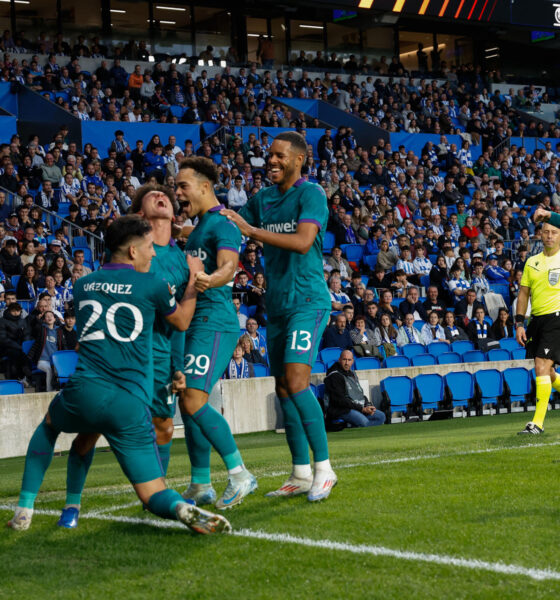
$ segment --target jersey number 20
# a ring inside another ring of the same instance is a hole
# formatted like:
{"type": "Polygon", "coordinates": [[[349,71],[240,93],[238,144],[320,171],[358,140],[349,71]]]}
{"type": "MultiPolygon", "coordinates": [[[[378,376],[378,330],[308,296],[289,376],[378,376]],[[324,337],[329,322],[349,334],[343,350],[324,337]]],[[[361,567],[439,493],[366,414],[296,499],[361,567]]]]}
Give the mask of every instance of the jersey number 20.
{"type": "MultiPolygon", "coordinates": [[[[120,342],[132,342],[141,334],[143,327],[143,319],[141,311],[135,306],[131,304],[123,302],[118,302],[110,306],[107,310],[105,317],[108,331],[111,337],[120,342]],[[134,327],[129,336],[123,337],[118,331],[115,322],[116,313],[121,309],[125,309],[131,312],[134,319],[134,327]]],[[[89,331],[100,317],[102,317],[103,307],[101,303],[95,300],[84,300],[79,303],[79,311],[88,306],[92,306],[92,312],[83,329],[79,342],[81,342],[105,339],[105,332],[101,330],[89,331]]]]}

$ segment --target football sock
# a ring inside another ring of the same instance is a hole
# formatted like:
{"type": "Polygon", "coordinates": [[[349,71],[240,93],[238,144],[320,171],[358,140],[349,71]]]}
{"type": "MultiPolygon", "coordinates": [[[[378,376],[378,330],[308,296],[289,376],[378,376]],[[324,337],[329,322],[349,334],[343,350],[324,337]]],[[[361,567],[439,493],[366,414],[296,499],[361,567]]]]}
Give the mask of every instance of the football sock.
{"type": "Polygon", "coordinates": [[[73,443],[68,456],[67,470],[66,495],[66,506],[71,505],[81,505],[81,497],[89,469],[93,459],[95,451],[95,447],[82,457],[75,449],[73,443]]]}
{"type": "Polygon", "coordinates": [[[321,461],[316,461],[314,465],[315,467],[315,471],[328,471],[332,470],[332,467],[329,459],[321,461]]]}
{"type": "Polygon", "coordinates": [[[552,387],[551,378],[548,376],[536,376],[536,407],[533,419],[533,423],[542,429],[548,406],[552,387]]]}
{"type": "Polygon", "coordinates": [[[19,499],[18,506],[32,509],[41,485],[45,474],[51,462],[58,433],[48,425],[44,419],[35,431],[30,441],[27,452],[23,477],[22,486],[19,499]]]}
{"type": "Polygon", "coordinates": [[[180,413],[185,427],[185,439],[188,453],[191,464],[191,483],[200,484],[211,484],[210,471],[210,463],[211,445],[207,438],[205,437],[196,421],[187,413],[180,413]]]}
{"type": "Polygon", "coordinates": [[[315,463],[327,460],[329,458],[326,432],[323,415],[320,405],[310,387],[308,387],[290,396],[299,413],[306,435],[309,445],[312,450],[315,463]]]}
{"type": "Polygon", "coordinates": [[[192,419],[197,423],[204,435],[220,455],[225,464],[226,468],[230,471],[243,466],[243,461],[237,447],[229,426],[224,417],[208,403],[192,415],[192,419]]]}
{"type": "Polygon", "coordinates": [[[184,503],[184,500],[180,494],[174,489],[167,489],[154,493],[150,498],[148,502],[148,509],[154,514],[166,519],[177,519],[175,511],[177,504],[184,503]]]}
{"type": "Polygon", "coordinates": [[[286,433],[286,437],[292,456],[292,463],[295,465],[310,465],[309,448],[307,437],[299,412],[291,398],[279,398],[283,413],[284,419],[284,426],[286,433]]]}
{"type": "Polygon", "coordinates": [[[560,392],[560,377],[558,374],[553,381],[552,379],[551,382],[552,388],[557,391],[560,392]]]}
{"type": "Polygon", "coordinates": [[[295,477],[304,479],[310,477],[312,474],[311,464],[293,464],[293,468],[292,473],[295,477]]]}
{"type": "Polygon", "coordinates": [[[166,444],[157,445],[157,449],[158,449],[162,466],[164,477],[166,476],[170,459],[170,452],[172,444],[172,440],[166,444]]]}

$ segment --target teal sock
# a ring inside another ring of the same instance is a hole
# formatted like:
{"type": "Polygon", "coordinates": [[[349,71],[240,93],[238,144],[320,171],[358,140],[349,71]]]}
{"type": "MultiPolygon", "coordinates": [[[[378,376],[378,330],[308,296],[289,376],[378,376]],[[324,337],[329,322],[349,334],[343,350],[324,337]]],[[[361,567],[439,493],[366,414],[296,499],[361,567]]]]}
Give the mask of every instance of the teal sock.
{"type": "Polygon", "coordinates": [[[289,398],[279,398],[284,417],[284,425],[286,433],[287,442],[289,446],[292,456],[292,464],[306,465],[310,464],[309,450],[309,446],[306,433],[299,413],[293,401],[289,398]]]}
{"type": "Polygon", "coordinates": [[[27,452],[21,490],[19,499],[18,506],[25,508],[33,508],[35,499],[38,493],[45,474],[51,462],[57,437],[59,432],[53,429],[43,420],[34,433],[30,441],[27,452]]]}
{"type": "Polygon", "coordinates": [[[163,518],[177,520],[175,509],[178,503],[184,503],[184,500],[180,494],[174,489],[165,489],[152,495],[148,502],[148,509],[154,514],[163,518]]]}
{"type": "Polygon", "coordinates": [[[76,451],[73,444],[68,455],[67,472],[67,482],[66,487],[67,491],[66,498],[66,504],[81,504],[81,497],[89,469],[91,465],[95,452],[95,447],[91,449],[88,453],[82,457],[76,451]]]}
{"type": "Polygon", "coordinates": [[[243,465],[243,462],[228,424],[224,417],[209,404],[207,403],[192,416],[193,420],[198,424],[201,430],[204,435],[220,455],[225,464],[227,469],[230,470],[243,465]]]}
{"type": "Polygon", "coordinates": [[[198,484],[211,484],[210,471],[210,466],[211,444],[202,432],[195,420],[187,413],[180,413],[185,427],[185,439],[188,453],[191,464],[191,482],[198,484]]]}
{"type": "Polygon", "coordinates": [[[172,444],[172,440],[166,444],[157,445],[157,449],[158,449],[162,466],[164,477],[166,476],[170,459],[170,452],[172,444]]]}
{"type": "Polygon", "coordinates": [[[328,446],[325,425],[322,411],[318,401],[309,386],[308,387],[292,395],[291,398],[299,413],[306,435],[309,445],[312,450],[315,462],[329,459],[328,446]]]}

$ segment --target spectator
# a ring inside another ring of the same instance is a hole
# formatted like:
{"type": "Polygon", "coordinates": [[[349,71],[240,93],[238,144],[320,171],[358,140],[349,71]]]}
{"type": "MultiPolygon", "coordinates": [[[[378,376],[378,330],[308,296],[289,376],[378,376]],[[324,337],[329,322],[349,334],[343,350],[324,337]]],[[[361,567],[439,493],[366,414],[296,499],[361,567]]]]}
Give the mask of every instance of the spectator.
{"type": "Polygon", "coordinates": [[[467,327],[467,333],[470,339],[476,347],[486,353],[490,349],[499,347],[499,342],[494,339],[494,335],[491,328],[485,320],[485,313],[483,307],[477,307],[474,312],[474,317],[469,323],[467,327]]]}
{"type": "Polygon", "coordinates": [[[444,329],[439,323],[438,313],[436,311],[432,311],[428,317],[428,322],[423,325],[421,333],[422,342],[426,345],[436,341],[442,341],[448,343],[450,342],[446,337],[444,329]]]}
{"type": "Polygon", "coordinates": [[[444,319],[443,324],[446,340],[452,343],[453,342],[461,340],[469,340],[468,336],[462,327],[461,324],[452,311],[446,311],[444,319]]]}
{"type": "Polygon", "coordinates": [[[403,323],[399,328],[397,334],[397,346],[400,348],[410,343],[423,343],[421,339],[420,333],[414,326],[415,318],[413,314],[408,313],[404,315],[404,319],[403,323]]]}
{"type": "Polygon", "coordinates": [[[479,307],[483,308],[482,303],[477,300],[476,291],[471,288],[466,293],[463,299],[458,302],[455,309],[455,314],[457,318],[462,320],[465,325],[472,319],[473,319],[476,311],[479,307]]]}
{"type": "Polygon", "coordinates": [[[243,334],[238,342],[241,344],[243,351],[243,358],[248,362],[252,364],[262,364],[266,366],[266,359],[259,351],[254,348],[252,340],[250,334],[243,334]]]}
{"type": "Polygon", "coordinates": [[[374,356],[379,356],[377,348],[375,344],[375,335],[374,331],[366,327],[366,318],[362,315],[357,315],[354,321],[354,328],[349,332],[352,339],[354,353],[357,357],[374,356]]]}
{"type": "Polygon", "coordinates": [[[14,239],[8,239],[5,244],[4,248],[0,249],[0,269],[8,279],[15,275],[21,275],[23,268],[22,262],[20,257],[17,253],[17,241],[14,239]]]}
{"type": "Polygon", "coordinates": [[[36,299],[37,295],[36,272],[33,264],[27,264],[24,268],[21,276],[16,287],[16,293],[18,300],[32,300],[36,299]]]}
{"type": "Polygon", "coordinates": [[[375,331],[375,344],[381,352],[388,356],[396,355],[396,343],[398,334],[391,321],[389,314],[383,313],[379,318],[379,325],[375,331]]]}
{"type": "Polygon", "coordinates": [[[428,313],[427,313],[423,303],[419,300],[419,291],[417,287],[413,286],[408,288],[405,300],[399,304],[399,311],[403,317],[409,313],[413,315],[415,320],[420,320],[427,321],[428,317],[428,313]]]}
{"type": "Polygon", "coordinates": [[[246,379],[254,376],[254,371],[253,366],[249,361],[244,358],[243,347],[239,342],[234,349],[232,358],[230,361],[225,374],[225,379],[246,379]]]}
{"type": "Polygon", "coordinates": [[[341,282],[340,278],[337,274],[331,276],[329,280],[329,290],[331,298],[331,305],[332,311],[338,311],[342,310],[344,306],[351,303],[349,296],[345,292],[341,290],[341,282]]]}
{"type": "Polygon", "coordinates": [[[43,182],[49,181],[52,187],[58,187],[62,178],[62,174],[61,170],[54,162],[54,158],[52,154],[48,153],[45,158],[45,162],[41,165],[42,177],[43,182]]]}
{"type": "Polygon", "coordinates": [[[352,369],[354,359],[351,351],[344,349],[338,360],[329,370],[325,380],[325,404],[328,404],[327,419],[332,420],[341,419],[351,426],[358,427],[366,427],[384,424],[386,418],[384,412],[376,410],[372,403],[364,394],[356,374],[352,369]]]}
{"type": "Polygon", "coordinates": [[[322,346],[325,348],[336,347],[351,350],[354,344],[349,331],[347,328],[347,322],[345,314],[338,314],[335,318],[334,324],[326,328],[324,333],[322,346]]]}
{"type": "Polygon", "coordinates": [[[228,207],[233,210],[238,210],[247,203],[248,199],[245,189],[243,187],[243,178],[240,174],[234,177],[234,186],[229,189],[227,196],[228,207]]]}
{"type": "Polygon", "coordinates": [[[244,314],[240,312],[241,305],[241,301],[238,297],[234,297],[232,300],[234,307],[235,307],[239,323],[240,329],[244,329],[246,328],[247,316],[244,314]]]}
{"type": "Polygon", "coordinates": [[[509,313],[507,309],[503,308],[500,308],[496,319],[492,325],[491,330],[492,335],[495,340],[500,340],[504,338],[510,338],[515,337],[515,328],[509,313]]]}
{"type": "Polygon", "coordinates": [[[443,319],[444,314],[447,309],[447,305],[445,301],[440,298],[438,287],[433,285],[430,285],[427,290],[427,297],[423,304],[427,314],[435,310],[438,314],[439,320],[443,319]]]}
{"type": "Polygon", "coordinates": [[[8,358],[6,376],[10,379],[23,379],[24,385],[28,385],[31,380],[31,370],[29,360],[22,348],[23,342],[31,339],[31,331],[27,319],[22,317],[22,308],[20,304],[16,302],[12,302],[6,308],[3,315],[0,319],[0,358],[8,358]]]}
{"type": "Polygon", "coordinates": [[[258,323],[256,319],[249,317],[246,325],[247,333],[252,343],[253,347],[261,356],[264,360],[264,364],[267,364],[267,359],[268,355],[267,351],[266,338],[258,330],[258,323]]]}
{"type": "Polygon", "coordinates": [[[342,251],[340,247],[334,246],[331,252],[331,256],[327,258],[327,264],[333,269],[338,270],[340,275],[340,279],[344,281],[350,281],[353,271],[350,265],[346,259],[342,257],[342,251]]]}
{"type": "Polygon", "coordinates": [[[61,329],[63,340],[62,344],[66,349],[78,351],[78,339],[77,332],[75,328],[76,319],[74,312],[69,310],[65,312],[64,319],[64,324],[61,329]]]}

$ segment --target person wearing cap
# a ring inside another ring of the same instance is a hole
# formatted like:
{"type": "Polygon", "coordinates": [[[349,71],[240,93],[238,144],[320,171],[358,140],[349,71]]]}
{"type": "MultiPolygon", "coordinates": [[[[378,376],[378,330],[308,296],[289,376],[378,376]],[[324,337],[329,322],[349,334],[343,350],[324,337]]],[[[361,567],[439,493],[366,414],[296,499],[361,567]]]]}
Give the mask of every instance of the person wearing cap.
{"type": "MultiPolygon", "coordinates": [[[[490,283],[502,284],[509,285],[509,279],[510,275],[509,271],[508,271],[498,264],[498,257],[495,253],[488,256],[485,272],[486,277],[490,283]]],[[[503,261],[507,260],[505,257],[503,261]]]]}

